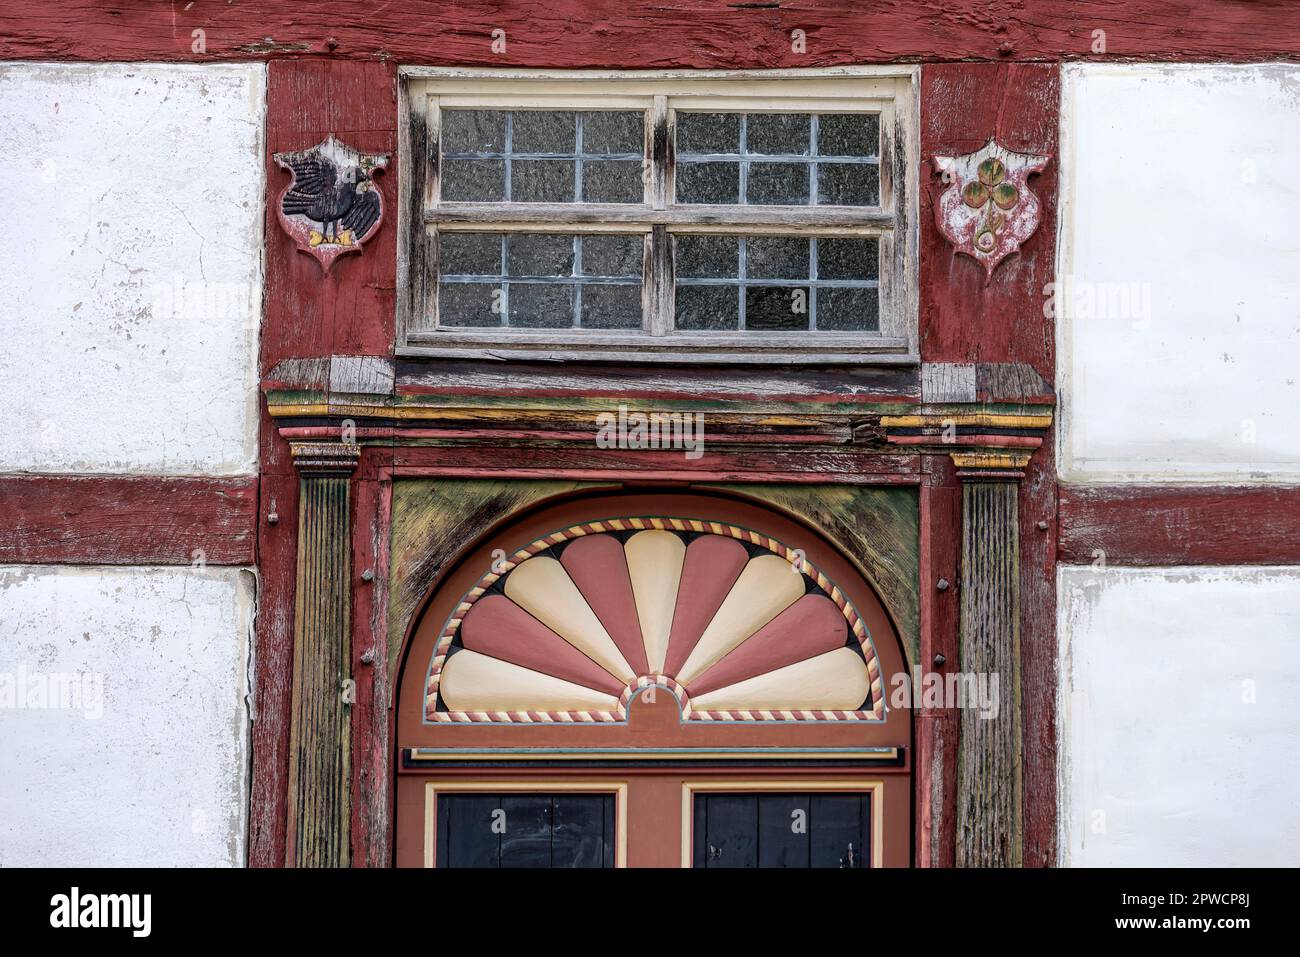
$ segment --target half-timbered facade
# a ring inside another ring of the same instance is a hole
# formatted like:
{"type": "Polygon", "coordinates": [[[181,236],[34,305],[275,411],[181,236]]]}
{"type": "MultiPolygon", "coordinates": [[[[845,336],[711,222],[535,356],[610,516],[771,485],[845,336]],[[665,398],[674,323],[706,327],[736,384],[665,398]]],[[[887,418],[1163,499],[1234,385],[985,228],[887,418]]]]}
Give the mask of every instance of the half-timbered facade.
{"type": "Polygon", "coordinates": [[[0,863],[217,864],[267,866],[928,867],[1294,863],[1298,724],[1289,700],[1300,673],[1300,431],[1297,426],[1300,103],[1300,24],[1284,3],[862,4],[591,3],[415,4],[363,16],[353,4],[200,3],[10,5],[0,16],[0,129],[10,164],[0,434],[0,863]]]}

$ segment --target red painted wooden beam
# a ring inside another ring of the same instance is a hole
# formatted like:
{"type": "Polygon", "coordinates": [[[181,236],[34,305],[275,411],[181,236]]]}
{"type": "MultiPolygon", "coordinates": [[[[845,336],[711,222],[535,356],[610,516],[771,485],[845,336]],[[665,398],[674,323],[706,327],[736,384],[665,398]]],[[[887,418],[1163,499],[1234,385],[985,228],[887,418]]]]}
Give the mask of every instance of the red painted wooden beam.
{"type": "Polygon", "coordinates": [[[0,475],[0,563],[154,565],[251,565],[255,562],[258,484],[256,477],[214,478],[128,476],[0,475]]]}
{"type": "Polygon", "coordinates": [[[1060,486],[1058,558],[1062,563],[1137,566],[1264,564],[1300,564],[1300,487],[1161,487],[1118,485],[1088,486],[1060,486]]]}
{"type": "Polygon", "coordinates": [[[104,3],[99,0],[8,0],[0,10],[0,59],[55,60],[253,60],[314,55],[415,64],[627,68],[792,67],[906,60],[990,60],[1118,59],[1236,61],[1294,57],[1300,53],[1300,26],[1289,0],[1031,0],[1001,5],[979,0],[925,0],[867,3],[856,0],[784,0],[769,5],[711,0],[471,0],[373,5],[343,0],[276,0],[104,3]],[[791,34],[803,30],[802,44],[791,34]]]}

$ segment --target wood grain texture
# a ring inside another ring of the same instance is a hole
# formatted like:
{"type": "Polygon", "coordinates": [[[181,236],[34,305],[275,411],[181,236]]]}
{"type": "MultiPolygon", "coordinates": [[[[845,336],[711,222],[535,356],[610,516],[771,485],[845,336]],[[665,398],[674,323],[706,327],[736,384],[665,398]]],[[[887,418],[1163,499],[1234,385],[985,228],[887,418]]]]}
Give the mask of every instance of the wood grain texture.
{"type": "Polygon", "coordinates": [[[343,699],[343,681],[352,678],[351,643],[351,569],[350,477],[312,476],[303,480],[299,518],[299,546],[294,633],[292,716],[289,755],[288,844],[286,864],[299,867],[347,867],[351,864],[352,718],[350,707],[343,699]]]}
{"type": "Polygon", "coordinates": [[[960,667],[962,672],[989,681],[997,674],[1000,705],[996,717],[986,717],[968,701],[960,716],[960,737],[958,757],[956,863],[960,867],[1020,867],[1023,853],[1020,687],[1020,571],[1017,484],[1005,481],[963,483],[963,523],[960,610],[960,667]]]}
{"type": "MultiPolygon", "coordinates": [[[[1044,316],[1044,287],[1054,281],[1056,216],[1058,190],[1059,68],[1045,64],[928,64],[922,71],[921,121],[922,159],[928,181],[922,189],[920,301],[921,356],[924,363],[976,363],[976,399],[1002,398],[1030,405],[1040,403],[1055,380],[1055,332],[1052,320],[1044,316]],[[932,157],[980,149],[991,135],[1011,150],[1052,156],[1044,172],[1028,181],[1044,207],[1039,227],[1017,253],[1000,264],[986,285],[978,262],[956,254],[934,225],[933,205],[945,186],[931,171],[932,157]]],[[[1020,557],[1020,670],[1023,716],[1023,861],[1026,866],[1053,866],[1056,861],[1056,601],[1054,540],[1056,484],[1052,434],[1049,430],[1025,471],[1019,490],[1020,557]]],[[[1109,24],[1096,25],[1107,30],[1110,51],[1120,50],[1109,24]]],[[[1075,5],[1080,17],[1088,18],[1087,5],[1075,5]]],[[[950,744],[952,736],[936,735],[950,744]]],[[[1182,14],[1193,15],[1189,4],[1182,14]]]]}
{"type": "Polygon", "coordinates": [[[0,475],[0,564],[213,565],[252,565],[256,559],[257,483],[256,477],[215,478],[108,475],[22,475],[0,475]]]}
{"type": "Polygon", "coordinates": [[[796,0],[782,4],[718,3],[707,0],[467,0],[452,6],[428,0],[376,8],[335,0],[312,4],[310,15],[290,0],[180,4],[151,0],[108,6],[88,0],[67,0],[56,5],[14,0],[0,12],[0,59],[241,60],[319,55],[353,59],[388,58],[402,63],[611,67],[788,67],[915,59],[938,60],[1058,59],[1245,60],[1293,56],[1300,51],[1300,30],[1286,0],[1026,0],[1009,9],[974,0],[861,3],[854,0],[796,0]],[[500,55],[492,51],[492,29],[506,30],[507,47],[500,55]],[[806,52],[795,53],[790,35],[795,28],[806,32],[806,52]],[[1106,53],[1093,54],[1094,30],[1105,30],[1106,53]],[[205,30],[206,52],[194,53],[194,29],[205,30]]]}
{"type": "Polygon", "coordinates": [[[1169,487],[1126,485],[1060,486],[1058,561],[1073,564],[1098,564],[1126,566],[1300,564],[1300,487],[1169,487]]]}

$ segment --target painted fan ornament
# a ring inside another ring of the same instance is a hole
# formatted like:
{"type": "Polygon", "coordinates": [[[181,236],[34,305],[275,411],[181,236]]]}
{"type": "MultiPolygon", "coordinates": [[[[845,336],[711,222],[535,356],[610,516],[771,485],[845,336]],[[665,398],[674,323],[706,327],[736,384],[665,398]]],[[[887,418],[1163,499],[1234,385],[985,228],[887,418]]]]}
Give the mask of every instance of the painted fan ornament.
{"type": "Polygon", "coordinates": [[[273,154],[277,163],[292,174],[291,182],[280,194],[276,208],[280,224],[302,251],[316,257],[326,274],[340,255],[361,251],[362,244],[376,233],[383,219],[383,198],[374,176],[386,167],[389,160],[388,154],[365,154],[343,143],[331,134],[325,141],[306,150],[273,154]]]}
{"type": "Polygon", "coordinates": [[[690,519],[610,519],[557,532],[517,552],[500,574],[490,573],[468,593],[443,627],[427,676],[425,721],[592,722],[625,720],[634,694],[657,685],[677,696],[684,720],[881,720],[885,714],[878,659],[862,619],[840,590],[792,549],[747,529],[690,519]]]}
{"type": "Polygon", "coordinates": [[[1016,252],[1037,228],[1041,212],[1040,201],[1027,185],[1028,176],[1043,171],[1050,157],[1008,151],[991,139],[979,151],[959,156],[934,156],[934,163],[948,185],[936,205],[937,227],[959,252],[972,257],[984,266],[986,283],[990,280],[993,271],[1002,260],[1016,252]]]}

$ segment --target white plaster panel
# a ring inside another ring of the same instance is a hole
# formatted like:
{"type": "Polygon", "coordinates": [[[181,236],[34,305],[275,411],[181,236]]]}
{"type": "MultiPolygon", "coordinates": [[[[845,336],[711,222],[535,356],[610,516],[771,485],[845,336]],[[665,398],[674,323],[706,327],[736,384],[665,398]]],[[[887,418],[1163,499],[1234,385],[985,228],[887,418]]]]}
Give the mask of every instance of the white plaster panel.
{"type": "Polygon", "coordinates": [[[1300,864],[1300,807],[1295,794],[1300,769],[1300,568],[1239,567],[1159,569],[1112,569],[1062,566],[1058,571],[1060,664],[1059,734],[1061,863],[1078,866],[1294,866],[1300,864]]]}
{"type": "Polygon", "coordinates": [[[238,569],[0,566],[0,866],[239,866],[245,863],[249,751],[249,655],[254,589],[253,573],[238,569]]]}
{"type": "Polygon", "coordinates": [[[240,474],[255,469],[257,331],[260,325],[262,276],[264,65],[23,64],[0,64],[0,162],[5,182],[5,241],[0,244],[0,382],[0,470],[240,474]]]}
{"type": "Polygon", "coordinates": [[[1059,345],[1058,383],[1063,421],[1058,449],[1063,475],[1073,481],[1139,479],[1263,479],[1295,482],[1300,469],[1300,105],[1300,67],[1293,65],[1104,65],[1065,66],[1062,105],[1062,213],[1056,289],[1059,345]]]}

